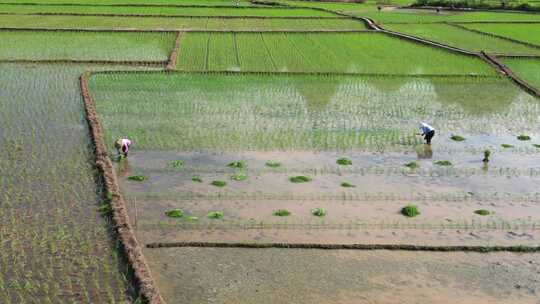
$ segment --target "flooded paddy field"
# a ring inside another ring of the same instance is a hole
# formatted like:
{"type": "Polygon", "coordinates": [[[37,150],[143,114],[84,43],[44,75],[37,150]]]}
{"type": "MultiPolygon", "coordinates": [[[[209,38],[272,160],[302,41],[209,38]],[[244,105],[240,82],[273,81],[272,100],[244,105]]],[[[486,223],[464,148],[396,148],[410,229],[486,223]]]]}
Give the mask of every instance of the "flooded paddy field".
{"type": "Polygon", "coordinates": [[[93,158],[77,77],[86,69],[104,69],[98,66],[72,66],[0,64],[0,82],[2,86],[0,95],[0,198],[0,303],[125,303],[129,298],[128,291],[130,286],[121,270],[124,266],[119,256],[106,219],[97,211],[101,201],[99,182],[96,178],[97,173],[92,164],[93,158]]]}
{"type": "Polygon", "coordinates": [[[448,253],[388,251],[369,251],[276,249],[168,248],[163,249],[148,249],[144,252],[156,274],[156,279],[165,298],[174,303],[379,303],[391,304],[408,303],[428,304],[433,303],[463,304],[482,303],[511,304],[515,303],[538,304],[540,265],[540,254],[491,253],[487,254],[458,252],[448,253]]]}
{"type": "Polygon", "coordinates": [[[520,91],[507,80],[496,77],[412,77],[237,75],[231,74],[97,74],[90,80],[93,96],[105,128],[105,139],[110,144],[122,134],[128,134],[137,146],[128,159],[117,163],[117,172],[138,236],[144,243],[184,241],[270,241],[281,242],[368,243],[463,244],[520,245],[533,244],[538,240],[540,168],[535,160],[539,151],[537,122],[539,107],[538,100],[520,91]],[[429,116],[440,131],[432,148],[425,146],[414,133],[418,122],[429,116]],[[420,210],[420,215],[412,219],[402,216],[401,209],[408,204],[415,204],[420,210]],[[179,208],[183,214],[181,218],[170,218],[165,212],[179,208]],[[489,163],[482,162],[486,149],[492,153],[489,163]],[[292,179],[301,176],[308,180],[304,183],[295,183],[292,179]],[[318,217],[313,214],[316,209],[324,209],[324,216],[318,217]],[[530,140],[518,140],[519,134],[529,134],[530,140]],[[130,180],[134,176],[142,176],[143,181],[130,180]],[[285,217],[275,215],[280,211],[288,213],[285,217]],[[213,212],[220,212],[219,219],[213,218],[213,212]],[[390,120],[393,129],[386,129],[390,120]]]}

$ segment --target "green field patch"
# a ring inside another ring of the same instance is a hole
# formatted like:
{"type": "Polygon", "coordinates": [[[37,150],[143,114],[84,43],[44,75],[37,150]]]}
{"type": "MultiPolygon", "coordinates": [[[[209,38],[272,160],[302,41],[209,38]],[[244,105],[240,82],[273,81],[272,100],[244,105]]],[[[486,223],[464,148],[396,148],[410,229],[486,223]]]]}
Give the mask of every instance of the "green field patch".
{"type": "Polygon", "coordinates": [[[471,129],[481,135],[511,128],[530,130],[530,121],[537,121],[539,115],[538,100],[522,91],[505,78],[449,77],[412,77],[321,76],[311,75],[293,76],[245,74],[223,74],[149,73],[143,74],[128,73],[124,74],[97,74],[90,79],[90,87],[105,131],[106,143],[127,135],[137,143],[137,150],[190,150],[207,149],[220,151],[294,149],[336,150],[385,148],[408,149],[421,142],[421,138],[415,135],[417,123],[429,114],[441,129],[469,136],[471,129]],[[456,129],[455,120],[460,122],[456,129]]]}
{"type": "Polygon", "coordinates": [[[279,216],[281,217],[285,216],[289,216],[291,213],[291,212],[285,209],[280,209],[273,212],[274,217],[275,216],[279,216]]]}
{"type": "Polygon", "coordinates": [[[7,28],[57,29],[92,29],[99,30],[122,29],[155,30],[242,30],[246,31],[277,30],[302,30],[306,31],[323,30],[330,24],[335,30],[362,30],[366,28],[363,22],[346,18],[322,20],[316,18],[300,19],[291,18],[287,19],[241,18],[228,18],[210,17],[206,18],[176,17],[172,18],[162,17],[108,16],[30,15],[3,15],[0,19],[0,27],[7,28]]]}
{"type": "Polygon", "coordinates": [[[82,32],[4,31],[0,31],[0,60],[57,60],[61,59],[74,60],[146,61],[166,61],[171,50],[175,37],[172,33],[104,33],[82,32]]]}
{"type": "Polygon", "coordinates": [[[184,211],[180,209],[170,209],[165,211],[165,215],[169,217],[175,218],[179,218],[184,216],[184,211]]]}
{"type": "Polygon", "coordinates": [[[31,14],[39,13],[54,14],[108,14],[131,15],[156,15],[179,16],[208,16],[257,17],[312,17],[316,18],[327,17],[337,17],[337,15],[327,12],[309,9],[260,8],[248,8],[244,7],[240,8],[230,7],[232,8],[194,7],[186,7],[148,6],[144,7],[132,6],[114,6],[68,5],[30,5],[0,4],[0,13],[8,13],[31,14]]]}
{"type": "Polygon", "coordinates": [[[298,176],[294,176],[289,178],[289,181],[293,183],[304,183],[312,181],[312,178],[305,176],[300,175],[298,176]]]}
{"type": "Polygon", "coordinates": [[[315,208],[311,210],[311,213],[315,216],[319,217],[323,217],[326,216],[327,212],[325,208],[315,208]]]}
{"type": "Polygon", "coordinates": [[[420,214],[420,212],[417,206],[411,204],[406,206],[401,209],[401,214],[407,217],[415,217],[420,214]]]}
{"type": "Polygon", "coordinates": [[[471,74],[494,75],[495,71],[479,59],[390,37],[386,35],[373,33],[209,33],[185,33],[177,60],[179,70],[200,71],[258,71],[325,72],[391,74],[471,74]]]}
{"type": "Polygon", "coordinates": [[[468,28],[516,40],[536,45],[540,48],[540,23],[536,24],[502,23],[490,23],[486,24],[478,23],[461,24],[467,28],[468,28]]]}
{"type": "Polygon", "coordinates": [[[469,31],[447,24],[392,24],[384,26],[387,29],[412,35],[467,50],[472,51],[483,51],[491,53],[515,54],[540,55],[540,48],[536,48],[522,44],[491,36],[469,31]]]}
{"type": "Polygon", "coordinates": [[[517,76],[521,78],[540,91],[540,59],[530,59],[506,58],[502,58],[498,60],[500,60],[512,70],[517,76]]]}

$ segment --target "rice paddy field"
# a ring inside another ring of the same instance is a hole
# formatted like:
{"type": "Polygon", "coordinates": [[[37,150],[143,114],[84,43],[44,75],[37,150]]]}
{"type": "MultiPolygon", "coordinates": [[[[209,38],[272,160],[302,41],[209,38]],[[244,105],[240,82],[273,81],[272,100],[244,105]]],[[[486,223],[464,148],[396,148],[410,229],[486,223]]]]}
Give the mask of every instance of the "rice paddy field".
{"type": "Polygon", "coordinates": [[[537,303],[540,290],[540,164],[540,62],[537,13],[478,11],[465,12],[402,8],[412,1],[349,3],[279,0],[272,3],[226,0],[34,0],[29,3],[3,0],[0,6],[0,303],[7,303],[483,303],[537,303]],[[420,122],[427,122],[437,129],[431,147],[418,135],[420,122]],[[128,158],[119,157],[113,143],[123,136],[132,140],[128,158]],[[125,207],[127,223],[121,222],[125,207]]]}

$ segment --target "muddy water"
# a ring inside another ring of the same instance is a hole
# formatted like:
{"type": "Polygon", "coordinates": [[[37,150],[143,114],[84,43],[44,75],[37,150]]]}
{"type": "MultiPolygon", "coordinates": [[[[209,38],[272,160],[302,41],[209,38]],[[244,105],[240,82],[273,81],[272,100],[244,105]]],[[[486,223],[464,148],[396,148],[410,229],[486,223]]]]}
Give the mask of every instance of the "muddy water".
{"type": "MultiPolygon", "coordinates": [[[[415,150],[407,153],[300,152],[248,152],[234,153],[134,151],[127,162],[117,168],[133,217],[137,208],[137,228],[143,241],[204,240],[215,240],[228,235],[230,240],[318,241],[367,242],[366,235],[326,232],[313,239],[313,229],[361,230],[454,229],[509,229],[518,235],[523,230],[536,230],[540,225],[540,172],[536,154],[505,151],[493,154],[490,164],[486,166],[478,155],[462,152],[458,154],[438,153],[436,145],[431,158],[421,158],[415,150]],[[238,169],[228,168],[227,164],[239,160],[246,162],[248,180],[235,181],[230,178],[238,169]],[[169,208],[180,208],[199,220],[169,219],[163,213],[169,208]],[[414,203],[421,209],[421,215],[414,219],[404,218],[400,213],[401,208],[407,203],[414,203]],[[290,183],[289,176],[304,175],[314,178],[311,182],[300,184],[290,183]],[[225,218],[217,221],[206,218],[209,211],[224,211],[225,218]],[[127,181],[127,175],[141,174],[149,179],[143,183],[127,181]],[[325,208],[328,213],[324,218],[313,217],[311,210],[315,208],[325,208]],[[336,165],[336,159],[347,156],[353,164],[349,166],[336,165]],[[273,211],[286,208],[292,214],[287,217],[274,216],[273,211]],[[449,167],[434,165],[435,160],[450,160],[454,164],[449,167]],[[183,160],[186,164],[181,168],[170,167],[171,160],[183,160]],[[225,180],[228,184],[221,189],[210,184],[214,180],[225,180]],[[420,167],[412,170],[403,165],[415,159],[420,167]],[[269,160],[281,162],[281,167],[271,168],[264,164],[269,160]],[[492,213],[488,216],[479,216],[473,212],[485,208],[492,213]],[[199,230],[204,231],[218,229],[227,233],[193,233],[199,230]],[[341,187],[343,181],[356,186],[351,188],[341,187]],[[202,183],[192,181],[193,175],[202,178],[202,183]],[[265,231],[274,237],[257,237],[265,231]],[[244,231],[251,229],[263,230],[258,232],[244,231]]],[[[516,241],[521,244],[534,242],[535,238],[512,238],[506,230],[489,237],[471,238],[474,242],[492,240],[499,244],[516,241]]],[[[425,244],[468,241],[459,235],[441,239],[435,233],[425,244]]],[[[385,234],[384,242],[395,242],[404,238],[399,234],[385,234]]],[[[414,230],[409,233],[418,239],[420,235],[414,230]]]]}
{"type": "Polygon", "coordinates": [[[170,303],[373,303],[381,304],[416,303],[446,303],[450,304],[505,303],[538,304],[540,288],[540,255],[500,253],[487,254],[454,252],[448,253],[371,251],[332,251],[285,249],[238,249],[168,248],[164,249],[148,249],[144,252],[147,257],[166,300],[170,303]]]}

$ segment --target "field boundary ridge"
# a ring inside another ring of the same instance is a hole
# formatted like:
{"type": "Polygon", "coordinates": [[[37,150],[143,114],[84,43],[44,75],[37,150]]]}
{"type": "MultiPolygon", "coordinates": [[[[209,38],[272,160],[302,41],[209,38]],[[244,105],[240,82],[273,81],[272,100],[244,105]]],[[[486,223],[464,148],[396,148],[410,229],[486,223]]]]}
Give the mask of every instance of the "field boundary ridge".
{"type": "Polygon", "coordinates": [[[103,130],[99,120],[94,102],[89,91],[88,80],[92,73],[86,72],[79,77],[81,91],[91,138],[94,145],[96,166],[104,181],[105,192],[110,199],[114,228],[118,234],[124,251],[127,257],[129,265],[132,268],[136,286],[140,291],[141,296],[145,298],[151,304],[160,304],[165,303],[151,274],[150,269],[143,255],[142,248],[137,240],[133,229],[129,221],[126,204],[120,191],[117,178],[114,172],[112,163],[108,155],[106,146],[103,137],[103,130]]]}

